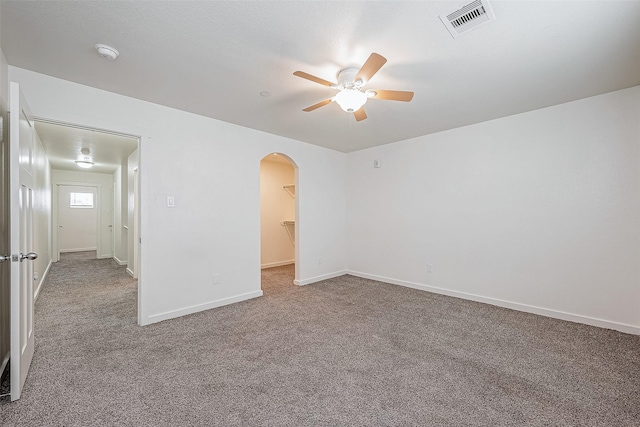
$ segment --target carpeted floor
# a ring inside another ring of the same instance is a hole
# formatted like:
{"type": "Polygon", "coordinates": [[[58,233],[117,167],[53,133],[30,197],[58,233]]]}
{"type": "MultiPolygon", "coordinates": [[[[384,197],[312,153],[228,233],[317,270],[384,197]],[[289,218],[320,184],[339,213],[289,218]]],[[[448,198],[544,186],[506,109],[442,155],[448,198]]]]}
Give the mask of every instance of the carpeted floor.
{"type": "Polygon", "coordinates": [[[264,297],[141,328],[136,325],[136,282],[110,260],[65,259],[53,267],[36,306],[36,353],[22,398],[18,402],[0,404],[0,426],[518,426],[640,426],[640,337],[575,324],[348,276],[344,276],[304,287],[293,286],[293,266],[263,270],[264,297]]]}

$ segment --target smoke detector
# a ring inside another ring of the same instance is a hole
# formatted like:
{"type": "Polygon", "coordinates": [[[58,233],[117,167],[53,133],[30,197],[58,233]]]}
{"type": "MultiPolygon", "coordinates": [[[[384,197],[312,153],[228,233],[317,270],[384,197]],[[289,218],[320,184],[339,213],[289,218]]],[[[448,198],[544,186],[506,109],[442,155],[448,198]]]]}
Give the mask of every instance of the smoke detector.
{"type": "Polygon", "coordinates": [[[465,33],[485,23],[490,22],[495,20],[495,16],[492,9],[487,0],[477,0],[462,6],[455,10],[443,14],[439,16],[445,26],[452,36],[456,38],[465,33]]]}
{"type": "Polygon", "coordinates": [[[96,44],[95,47],[99,54],[101,56],[111,61],[116,60],[119,55],[119,54],[118,50],[110,46],[102,44],[96,44]]]}

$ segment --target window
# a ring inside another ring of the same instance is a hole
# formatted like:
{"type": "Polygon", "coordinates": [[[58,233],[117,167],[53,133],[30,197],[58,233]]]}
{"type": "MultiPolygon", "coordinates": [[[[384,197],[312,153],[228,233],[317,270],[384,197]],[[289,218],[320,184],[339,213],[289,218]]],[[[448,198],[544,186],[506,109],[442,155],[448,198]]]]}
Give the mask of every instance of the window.
{"type": "Polygon", "coordinates": [[[94,204],[93,193],[88,193],[70,192],[70,208],[93,208],[94,204]]]}

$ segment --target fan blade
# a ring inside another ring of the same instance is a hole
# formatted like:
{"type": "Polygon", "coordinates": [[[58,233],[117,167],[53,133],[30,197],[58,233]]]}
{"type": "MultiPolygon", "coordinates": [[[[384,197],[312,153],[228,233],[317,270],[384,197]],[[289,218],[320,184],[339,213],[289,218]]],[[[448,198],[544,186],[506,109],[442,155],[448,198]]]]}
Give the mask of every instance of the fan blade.
{"type": "Polygon", "coordinates": [[[376,99],[400,101],[408,102],[412,100],[414,94],[413,92],[403,91],[381,90],[370,90],[376,94],[370,97],[376,99]]]}
{"type": "Polygon", "coordinates": [[[355,77],[354,81],[360,80],[364,83],[368,82],[375,74],[387,61],[384,57],[376,53],[372,53],[355,77]]]}
{"type": "Polygon", "coordinates": [[[304,109],[301,111],[309,112],[326,105],[332,102],[332,99],[327,99],[304,109]]]}
{"type": "Polygon", "coordinates": [[[354,111],[354,116],[356,120],[357,121],[361,121],[366,119],[367,117],[363,107],[361,108],[355,112],[354,111]]]}
{"type": "Polygon", "coordinates": [[[320,78],[301,71],[297,71],[293,73],[294,75],[323,85],[331,87],[331,86],[335,86],[335,84],[328,81],[320,78]]]}

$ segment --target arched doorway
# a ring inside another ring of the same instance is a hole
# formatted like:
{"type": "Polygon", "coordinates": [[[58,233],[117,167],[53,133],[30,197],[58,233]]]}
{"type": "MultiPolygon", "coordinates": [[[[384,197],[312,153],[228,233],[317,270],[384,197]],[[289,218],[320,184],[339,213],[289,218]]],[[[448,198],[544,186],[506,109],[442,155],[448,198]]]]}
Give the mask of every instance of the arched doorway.
{"type": "Polygon", "coordinates": [[[260,225],[262,288],[266,293],[283,286],[292,286],[297,274],[298,247],[297,242],[298,221],[297,194],[298,168],[294,161],[286,155],[279,153],[271,153],[263,158],[260,163],[260,225]]]}

